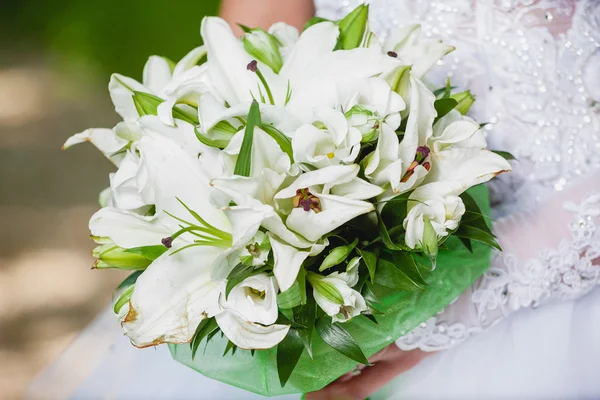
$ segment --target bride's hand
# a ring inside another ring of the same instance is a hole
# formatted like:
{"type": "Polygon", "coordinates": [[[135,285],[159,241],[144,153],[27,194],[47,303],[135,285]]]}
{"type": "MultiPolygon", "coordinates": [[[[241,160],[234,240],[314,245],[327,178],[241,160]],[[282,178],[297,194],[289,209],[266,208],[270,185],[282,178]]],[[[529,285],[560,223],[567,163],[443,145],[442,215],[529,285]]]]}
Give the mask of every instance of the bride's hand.
{"type": "Polygon", "coordinates": [[[379,352],[368,360],[374,365],[370,367],[359,366],[361,369],[349,372],[321,390],[306,395],[306,400],[362,400],[374,393],[398,375],[410,369],[428,355],[433,353],[424,352],[420,350],[402,351],[394,343],[379,352]]]}

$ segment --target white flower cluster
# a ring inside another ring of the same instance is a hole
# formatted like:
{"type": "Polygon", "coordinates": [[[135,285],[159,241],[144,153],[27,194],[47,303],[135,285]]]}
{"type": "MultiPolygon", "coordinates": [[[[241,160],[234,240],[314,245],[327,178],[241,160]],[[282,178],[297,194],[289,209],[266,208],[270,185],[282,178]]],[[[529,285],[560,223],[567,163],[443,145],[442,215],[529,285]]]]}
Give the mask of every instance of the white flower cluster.
{"type": "Polygon", "coordinates": [[[404,225],[406,249],[429,252],[458,225],[466,209],[459,195],[470,187],[488,180],[511,167],[502,157],[486,150],[486,141],[479,125],[455,109],[443,114],[435,108],[436,97],[420,79],[452,47],[419,38],[417,27],[404,28],[381,45],[368,31],[358,48],[340,49],[340,27],[332,22],[319,22],[300,32],[284,23],[274,24],[268,32],[249,28],[243,38],[236,38],[225,21],[211,16],[202,21],[201,32],[205,45],[190,52],[177,65],[162,57],[151,57],[144,68],[142,83],[115,73],[109,84],[112,100],[123,121],[111,129],[91,129],[70,138],[64,147],[89,140],[119,168],[110,177],[110,187],[101,194],[102,207],[90,220],[91,234],[100,245],[95,251],[97,267],[141,270],[115,306],[125,333],[136,347],[190,342],[200,322],[212,317],[232,343],[244,349],[269,349],[284,339],[291,325],[280,314],[281,296],[310,284],[309,295],[333,321],[344,322],[368,310],[364,297],[356,289],[360,257],[345,262],[354,245],[330,248],[331,235],[361,215],[374,216],[389,199],[411,193],[404,225]],[[307,268],[313,258],[323,260],[320,268],[307,268]]]}

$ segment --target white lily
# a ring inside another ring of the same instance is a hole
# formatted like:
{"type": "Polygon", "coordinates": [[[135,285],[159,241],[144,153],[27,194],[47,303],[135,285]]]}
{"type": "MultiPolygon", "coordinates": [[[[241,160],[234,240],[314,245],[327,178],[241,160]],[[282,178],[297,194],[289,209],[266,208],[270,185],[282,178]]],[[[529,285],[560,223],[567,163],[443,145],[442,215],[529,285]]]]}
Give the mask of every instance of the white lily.
{"type": "Polygon", "coordinates": [[[280,45],[279,51],[283,59],[286,60],[291,51],[291,50],[298,40],[299,38],[299,34],[298,29],[290,25],[286,24],[282,22],[279,22],[274,24],[269,28],[268,32],[276,38],[280,45]]]}
{"type": "MultiPolygon", "coordinates": [[[[281,70],[276,74],[259,62],[257,66],[263,75],[272,95],[273,104],[284,107],[300,120],[306,123],[311,120],[314,107],[332,107],[336,104],[338,83],[366,78],[377,75],[394,68],[400,62],[374,49],[361,48],[345,51],[334,51],[339,35],[339,29],[334,23],[324,22],[312,26],[302,33],[291,49],[289,56],[285,57],[281,70]]],[[[208,73],[211,84],[215,90],[213,94],[233,107],[240,103],[250,102],[253,97],[257,99],[266,98],[267,89],[254,72],[248,71],[247,66],[253,60],[243,49],[241,43],[234,35],[227,23],[220,18],[206,17],[202,24],[202,35],[208,51],[208,73]]]]}
{"type": "Polygon", "coordinates": [[[375,139],[378,132],[380,124],[385,123],[395,130],[399,127],[401,121],[400,116],[400,111],[404,110],[406,106],[405,102],[399,94],[391,90],[390,86],[384,79],[377,77],[348,82],[338,87],[338,101],[344,111],[346,111],[346,115],[351,126],[358,128],[362,132],[364,142],[375,139]]]}
{"type": "Polygon", "coordinates": [[[432,134],[432,124],[436,114],[434,106],[435,96],[425,86],[421,81],[410,75],[407,93],[404,97],[409,100],[409,114],[404,135],[401,142],[395,131],[385,123],[381,125],[377,147],[369,157],[365,169],[365,175],[374,184],[385,187],[389,185],[389,190],[382,196],[382,200],[386,200],[394,196],[411,190],[420,184],[427,174],[430,166],[426,159],[429,151],[424,148],[432,134]]]}
{"type": "Polygon", "coordinates": [[[123,321],[123,327],[133,344],[139,347],[155,345],[163,342],[184,343],[190,340],[198,323],[204,318],[212,316],[219,311],[218,298],[222,288],[222,280],[213,278],[215,266],[221,266],[229,255],[237,254],[256,234],[263,218],[269,210],[235,207],[222,211],[212,206],[209,200],[210,190],[209,175],[194,158],[174,142],[159,135],[152,135],[142,138],[138,147],[145,164],[147,175],[147,185],[152,186],[155,195],[156,213],[153,217],[145,217],[110,208],[102,209],[90,220],[90,229],[93,235],[110,238],[116,245],[125,248],[153,245],[164,243],[176,250],[191,246],[177,253],[167,252],[149,265],[137,282],[130,300],[129,310],[123,321]],[[204,226],[201,239],[187,232],[182,232],[175,237],[174,232],[180,230],[179,221],[170,215],[186,221],[195,220],[181,202],[199,214],[204,222],[192,222],[204,226]],[[162,241],[172,235],[175,240],[162,241]]]}
{"type": "Polygon", "coordinates": [[[138,119],[139,115],[132,98],[133,91],[148,93],[162,98],[165,102],[161,103],[158,108],[158,115],[165,124],[173,125],[172,108],[176,103],[187,104],[197,106],[197,101],[201,94],[209,90],[208,82],[205,76],[207,67],[197,65],[206,55],[206,49],[202,45],[185,55],[173,68],[169,60],[158,56],[151,56],[144,67],[142,84],[131,78],[116,74],[112,75],[109,85],[110,94],[116,110],[126,121],[138,119]]]}
{"type": "Polygon", "coordinates": [[[250,241],[241,251],[239,255],[240,261],[245,265],[256,266],[260,266],[265,264],[268,258],[271,248],[269,237],[265,233],[258,231],[250,241]]]}
{"type": "Polygon", "coordinates": [[[294,152],[294,160],[312,165],[318,168],[323,168],[330,165],[345,164],[350,164],[354,162],[360,151],[361,132],[356,128],[349,126],[343,113],[330,109],[316,109],[314,119],[311,124],[304,125],[295,132],[292,141],[292,145],[294,152]]]}
{"type": "Polygon", "coordinates": [[[487,147],[485,135],[479,124],[472,119],[463,115],[459,112],[455,110],[451,110],[450,112],[439,120],[437,122],[433,128],[433,133],[428,142],[429,148],[435,153],[439,152],[452,147],[473,147],[482,149],[487,147]]]}
{"type": "Polygon", "coordinates": [[[382,192],[381,188],[370,184],[357,177],[360,168],[357,164],[332,166],[302,174],[290,185],[276,194],[275,198],[278,203],[280,212],[289,213],[286,222],[288,228],[309,240],[315,241],[343,224],[356,217],[373,211],[374,207],[372,203],[364,201],[378,195],[382,192]],[[340,191],[344,195],[339,195],[340,191]]]}
{"type": "Polygon", "coordinates": [[[236,346],[246,349],[267,349],[275,346],[286,336],[290,326],[275,324],[278,317],[277,295],[278,289],[274,278],[263,273],[248,277],[233,288],[223,306],[225,311],[216,315],[216,321],[223,332],[236,346]]]}
{"type": "Polygon", "coordinates": [[[385,52],[398,58],[405,65],[412,65],[412,72],[415,77],[420,78],[430,70],[435,64],[439,60],[447,54],[453,51],[455,47],[444,44],[441,40],[427,39],[420,38],[421,34],[421,25],[409,25],[395,30],[386,40],[383,47],[385,52]]]}
{"type": "Polygon", "coordinates": [[[437,242],[442,238],[448,235],[450,231],[456,229],[460,222],[461,217],[466,212],[465,207],[460,197],[456,196],[449,196],[442,198],[437,198],[419,199],[411,196],[411,199],[419,200],[417,202],[408,201],[409,210],[403,225],[406,231],[405,239],[406,245],[412,249],[423,249],[426,245],[430,248],[437,248],[437,242]],[[427,229],[432,228],[436,235],[431,238],[427,237],[427,229]],[[429,240],[435,240],[435,243],[428,243],[429,240]]]}
{"type": "Polygon", "coordinates": [[[309,273],[307,277],[313,288],[313,295],[317,303],[328,315],[332,317],[333,322],[345,322],[367,310],[366,302],[361,294],[352,288],[357,282],[358,274],[354,271],[358,265],[358,259],[354,259],[349,263],[347,272],[343,273],[333,273],[325,277],[314,273],[309,273]]]}

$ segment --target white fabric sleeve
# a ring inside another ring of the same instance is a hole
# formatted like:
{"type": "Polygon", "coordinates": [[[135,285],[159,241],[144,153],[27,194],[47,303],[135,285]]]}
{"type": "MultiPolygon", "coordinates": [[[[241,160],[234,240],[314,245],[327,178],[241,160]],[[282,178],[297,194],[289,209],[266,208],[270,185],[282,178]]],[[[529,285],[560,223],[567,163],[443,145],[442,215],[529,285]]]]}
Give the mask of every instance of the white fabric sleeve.
{"type": "Polygon", "coordinates": [[[491,326],[520,308],[529,307],[535,308],[549,302],[575,299],[587,293],[600,283],[600,171],[590,175],[578,184],[570,187],[539,204],[536,208],[527,212],[509,216],[495,223],[493,229],[504,252],[494,252],[489,270],[455,301],[444,310],[399,339],[396,343],[402,350],[420,349],[426,351],[436,351],[446,349],[491,326]]]}

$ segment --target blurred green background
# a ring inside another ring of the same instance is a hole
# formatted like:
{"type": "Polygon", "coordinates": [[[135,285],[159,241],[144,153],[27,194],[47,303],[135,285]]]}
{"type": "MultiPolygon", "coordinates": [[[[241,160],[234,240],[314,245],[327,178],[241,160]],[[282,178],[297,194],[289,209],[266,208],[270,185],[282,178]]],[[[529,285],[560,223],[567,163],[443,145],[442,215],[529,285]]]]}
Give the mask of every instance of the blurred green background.
{"type": "Polygon", "coordinates": [[[0,399],[20,398],[28,383],[63,351],[73,338],[110,300],[112,290],[124,276],[120,272],[90,270],[93,244],[88,236],[87,221],[97,207],[97,193],[108,185],[108,173],[114,169],[92,146],[83,144],[65,152],[59,149],[66,138],[89,127],[111,127],[119,120],[111,104],[107,88],[110,74],[115,71],[140,80],[143,66],[149,55],[158,54],[176,60],[201,43],[199,32],[202,16],[217,14],[218,2],[214,0],[141,1],[29,0],[5,0],[0,3],[0,362],[3,372],[0,376],[0,399]]]}

